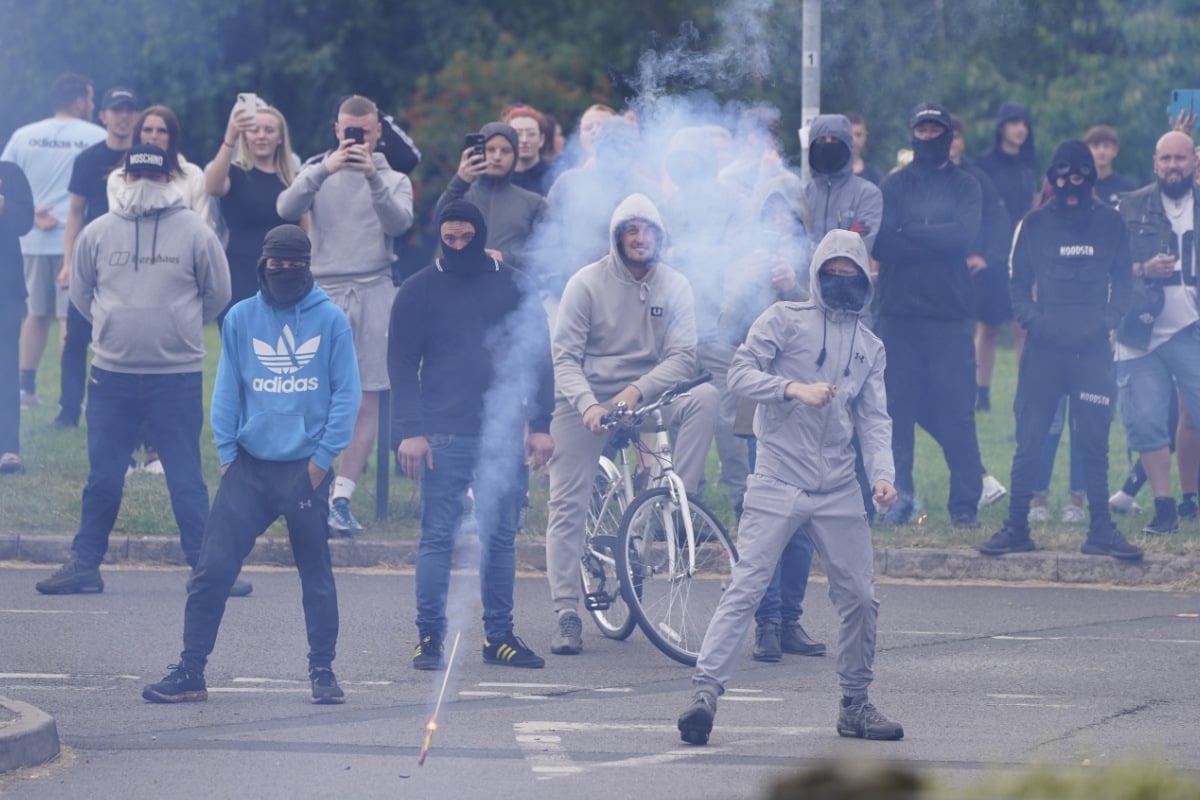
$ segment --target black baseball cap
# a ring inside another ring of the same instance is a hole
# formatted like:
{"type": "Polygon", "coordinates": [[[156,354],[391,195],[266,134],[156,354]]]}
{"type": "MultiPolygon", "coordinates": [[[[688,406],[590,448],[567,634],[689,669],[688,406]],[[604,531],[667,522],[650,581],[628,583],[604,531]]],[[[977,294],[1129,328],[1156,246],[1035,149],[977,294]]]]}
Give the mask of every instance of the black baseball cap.
{"type": "Polygon", "coordinates": [[[121,106],[127,105],[137,111],[140,107],[140,103],[133,90],[125,87],[112,87],[102,96],[101,105],[101,110],[109,110],[121,106]]]}
{"type": "Polygon", "coordinates": [[[170,170],[167,164],[167,155],[165,151],[155,145],[147,144],[139,144],[134,146],[128,151],[125,161],[125,173],[145,173],[165,175],[170,175],[170,170]]]}
{"type": "Polygon", "coordinates": [[[949,131],[953,131],[953,123],[950,113],[944,106],[934,103],[922,103],[914,108],[910,117],[909,124],[910,131],[923,122],[929,121],[938,123],[949,131]]]}

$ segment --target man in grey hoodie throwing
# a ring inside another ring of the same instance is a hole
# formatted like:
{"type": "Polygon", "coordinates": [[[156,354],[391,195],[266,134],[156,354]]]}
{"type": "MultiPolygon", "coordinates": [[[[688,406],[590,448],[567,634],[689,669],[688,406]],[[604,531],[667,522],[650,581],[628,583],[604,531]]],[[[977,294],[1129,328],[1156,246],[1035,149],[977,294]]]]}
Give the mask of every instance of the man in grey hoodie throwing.
{"type": "MultiPolygon", "coordinates": [[[[549,431],[557,446],[549,462],[550,494],[546,541],[548,577],[559,629],[550,651],[557,655],[576,655],[582,650],[579,564],[583,548],[584,524],[600,456],[608,438],[601,423],[605,414],[621,401],[631,409],[656,399],[668,388],[695,375],[697,338],[693,294],[686,277],[659,261],[666,235],[658,210],[645,195],[631,194],[618,205],[610,220],[610,254],[581,269],[566,283],[552,338],[556,403],[549,431]]],[[[711,384],[702,384],[664,410],[666,424],[678,428],[673,461],[689,492],[698,491],[704,474],[705,459],[716,428],[719,398],[711,384]]]]}
{"type": "Polygon", "coordinates": [[[121,503],[126,466],[144,423],[159,449],[186,562],[196,566],[209,510],[207,489],[202,476],[199,439],[203,421],[202,372],[205,353],[203,327],[227,305],[231,294],[228,264],[220,242],[201,217],[189,210],[170,177],[164,150],[152,145],[137,145],[127,153],[124,180],[112,211],[91,222],[75,241],[70,300],[93,326],[94,336],[87,408],[89,475],[83,493],[80,525],[66,564],[35,587],[44,595],[103,591],[99,568],[121,503]]]}
{"type": "Polygon", "coordinates": [[[717,700],[731,678],[750,624],[785,546],[798,526],[806,529],[828,570],[830,596],[841,620],[837,667],[842,693],[837,729],[841,736],[882,740],[901,739],[904,729],[879,713],[866,697],[872,678],[878,602],[874,596],[871,535],[854,469],[853,434],[858,435],[876,504],[884,509],[895,502],[894,473],[884,382],[885,354],[882,342],[860,321],[872,294],[866,245],[858,233],[839,229],[830,231],[817,247],[811,272],[811,302],[777,302],[759,317],[734,357],[728,376],[730,390],[759,404],[753,427],[759,443],[755,471],[748,481],[738,539],[739,559],[706,633],[693,677],[694,698],[678,719],[682,741],[706,745],[714,722],[717,700]]]}

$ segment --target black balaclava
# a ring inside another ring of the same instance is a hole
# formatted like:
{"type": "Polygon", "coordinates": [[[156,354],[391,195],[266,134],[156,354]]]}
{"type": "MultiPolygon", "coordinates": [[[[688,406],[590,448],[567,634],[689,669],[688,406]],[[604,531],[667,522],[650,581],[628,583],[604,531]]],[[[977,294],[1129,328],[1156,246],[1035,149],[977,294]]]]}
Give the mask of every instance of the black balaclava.
{"type": "Polygon", "coordinates": [[[915,108],[909,122],[910,131],[916,128],[921,122],[930,121],[940,124],[943,129],[942,135],[930,140],[919,140],[914,133],[912,137],[913,163],[918,166],[931,169],[938,168],[948,160],[953,137],[953,129],[950,115],[945,107],[934,103],[924,103],[915,108]]]}
{"type": "Polygon", "coordinates": [[[826,307],[834,311],[861,311],[866,301],[870,287],[869,278],[860,268],[853,277],[818,271],[818,279],[822,298],[826,307]]]}
{"type": "Polygon", "coordinates": [[[257,266],[259,288],[265,301],[273,307],[282,309],[291,308],[312,291],[314,282],[311,270],[311,243],[306,233],[296,225],[286,224],[275,227],[264,236],[262,253],[257,266]],[[270,268],[265,264],[269,258],[291,261],[304,261],[306,266],[300,268],[270,268]]]}
{"type": "Polygon", "coordinates": [[[444,222],[459,221],[470,223],[474,228],[475,234],[472,240],[460,251],[441,245],[442,255],[438,262],[444,272],[462,274],[490,270],[495,268],[494,262],[484,251],[487,239],[487,228],[482,214],[474,204],[462,199],[449,202],[440,211],[437,218],[437,229],[440,241],[441,228],[444,222]]]}
{"type": "Polygon", "coordinates": [[[849,160],[851,156],[850,148],[841,140],[835,141],[818,141],[810,144],[808,158],[810,167],[814,172],[825,175],[830,175],[839,171],[849,160]]]}
{"type": "Polygon", "coordinates": [[[1089,148],[1084,142],[1077,140],[1068,140],[1059,145],[1047,170],[1046,175],[1054,191],[1056,207],[1065,210],[1088,209],[1096,180],[1096,171],[1093,157],[1089,148]],[[1082,184],[1076,185],[1070,182],[1069,175],[1081,175],[1084,180],[1082,184]],[[1075,206],[1067,206],[1067,199],[1072,196],[1077,197],[1080,202],[1075,206]],[[1061,176],[1068,179],[1063,187],[1058,186],[1057,181],[1061,176]]]}

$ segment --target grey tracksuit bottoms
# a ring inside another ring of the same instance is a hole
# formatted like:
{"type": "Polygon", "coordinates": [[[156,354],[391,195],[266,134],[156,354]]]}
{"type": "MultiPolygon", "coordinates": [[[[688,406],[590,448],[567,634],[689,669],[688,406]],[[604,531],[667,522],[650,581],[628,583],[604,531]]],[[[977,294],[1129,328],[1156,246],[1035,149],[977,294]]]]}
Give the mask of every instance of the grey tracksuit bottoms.
{"type": "MultiPolygon", "coordinates": [[[[592,433],[583,426],[582,417],[569,403],[559,400],[550,425],[550,433],[555,443],[555,451],[548,464],[550,485],[546,539],[547,569],[554,611],[560,614],[567,611],[578,613],[581,597],[580,561],[583,548],[584,526],[596,474],[598,461],[609,437],[592,433]]],[[[682,478],[689,493],[697,490],[704,476],[705,463],[717,421],[719,399],[717,391],[709,384],[703,384],[690,390],[692,396],[679,399],[664,409],[664,423],[678,431],[672,447],[675,471],[682,478]]]]}
{"type": "Polygon", "coordinates": [[[828,494],[812,493],[755,472],[748,480],[744,513],[740,522],[737,543],[739,559],[732,570],[730,586],[725,590],[704,637],[693,679],[694,688],[721,694],[731,678],[747,634],[753,629],[752,619],[783,550],[795,529],[804,526],[827,569],[829,594],[841,621],[838,640],[837,670],[844,695],[864,695],[872,680],[878,606],[873,589],[873,550],[859,485],[853,481],[828,494]]]}

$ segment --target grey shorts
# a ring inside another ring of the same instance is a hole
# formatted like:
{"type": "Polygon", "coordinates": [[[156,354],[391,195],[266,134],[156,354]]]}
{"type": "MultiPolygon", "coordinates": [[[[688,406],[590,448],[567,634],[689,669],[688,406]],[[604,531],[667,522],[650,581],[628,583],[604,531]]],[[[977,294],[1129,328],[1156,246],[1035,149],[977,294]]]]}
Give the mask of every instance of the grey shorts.
{"type": "Polygon", "coordinates": [[[356,351],[362,391],[386,391],[390,388],[387,367],[388,334],[392,304],[397,291],[389,273],[378,278],[360,282],[353,281],[320,286],[334,303],[345,313],[350,323],[356,351]]]}
{"type": "Polygon", "coordinates": [[[27,311],[30,316],[66,318],[70,301],[68,290],[58,287],[57,276],[62,266],[63,255],[27,255],[23,257],[26,288],[28,294],[27,303],[27,311]]]}

